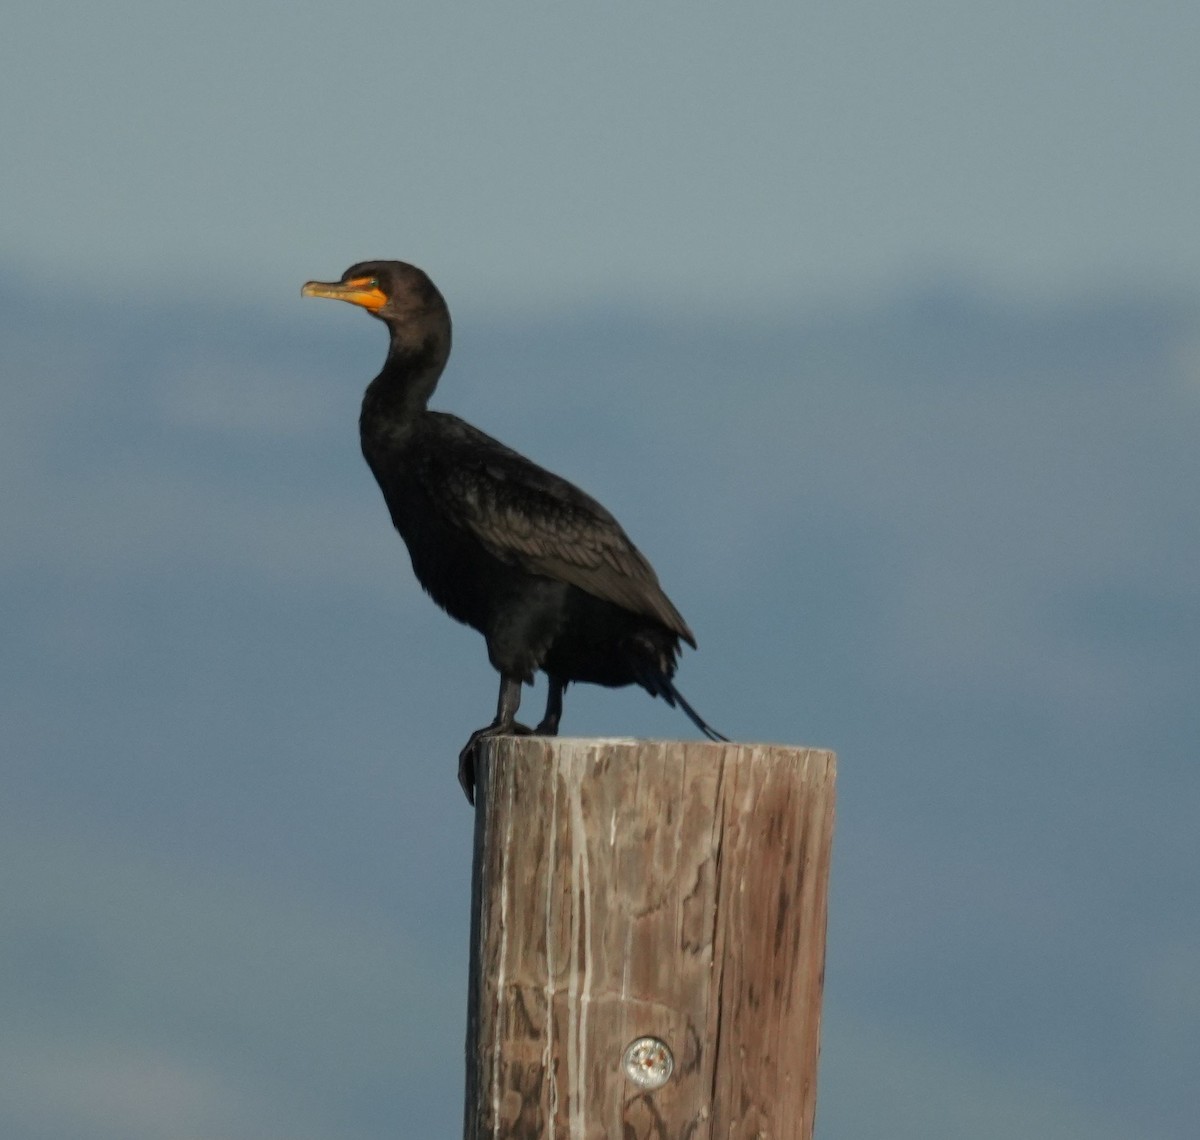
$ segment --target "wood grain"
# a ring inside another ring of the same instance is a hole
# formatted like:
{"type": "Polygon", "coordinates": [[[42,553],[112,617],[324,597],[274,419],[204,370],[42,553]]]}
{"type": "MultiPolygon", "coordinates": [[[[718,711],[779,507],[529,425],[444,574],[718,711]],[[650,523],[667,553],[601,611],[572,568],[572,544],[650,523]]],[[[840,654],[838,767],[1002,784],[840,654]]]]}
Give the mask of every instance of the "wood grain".
{"type": "Polygon", "coordinates": [[[813,1130],[836,758],[826,751],[761,745],[507,737],[487,741],[480,757],[467,1050],[466,1140],[806,1140],[813,1130]],[[624,1076],[621,1057],[631,1040],[648,1035],[665,1040],[674,1055],[674,1074],[662,1089],[646,1092],[624,1076]]]}

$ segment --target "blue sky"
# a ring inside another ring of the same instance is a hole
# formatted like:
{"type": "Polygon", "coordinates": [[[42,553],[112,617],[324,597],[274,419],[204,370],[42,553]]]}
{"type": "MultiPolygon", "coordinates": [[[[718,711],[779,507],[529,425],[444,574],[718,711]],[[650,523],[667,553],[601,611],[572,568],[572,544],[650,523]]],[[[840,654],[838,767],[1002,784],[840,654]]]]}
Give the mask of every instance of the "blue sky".
{"type": "MultiPolygon", "coordinates": [[[[1193,1058],[1200,1052],[1200,941],[1196,665],[1200,657],[1200,311],[1199,9],[1185,4],[822,4],[711,9],[513,4],[429,9],[257,3],[40,5],[8,12],[0,52],[0,482],[0,756],[0,1132],[14,1140],[301,1140],[458,1132],[471,818],[452,775],[458,746],[493,710],[496,683],[477,635],[450,622],[418,590],[356,445],[357,399],[383,355],[383,330],[354,309],[300,300],[299,283],[372,255],[404,256],[430,270],[456,315],[456,352],[435,400],[573,479],[614,509],[699,635],[679,685],[708,719],[733,736],[835,747],[841,760],[818,1137],[1180,1139],[1194,1132],[1193,1058]]],[[[565,732],[688,736],[686,721],[642,693],[581,687],[568,694],[565,732]]]]}
{"type": "Polygon", "coordinates": [[[530,4],[407,6],[213,2],[198,6],[116,2],[99,6],[53,3],[15,7],[6,14],[0,104],[6,174],[0,186],[0,233],[7,256],[34,273],[121,281],[151,290],[253,281],[261,294],[362,257],[390,254],[433,266],[455,296],[467,288],[521,307],[607,289],[664,302],[740,301],[886,286],[920,272],[968,271],[1024,294],[1164,274],[1189,282],[1200,278],[1200,235],[1193,208],[1200,190],[1200,149],[1190,144],[1199,98],[1195,64],[1200,12],[1188,3],[826,3],[723,6],[530,4]]]}

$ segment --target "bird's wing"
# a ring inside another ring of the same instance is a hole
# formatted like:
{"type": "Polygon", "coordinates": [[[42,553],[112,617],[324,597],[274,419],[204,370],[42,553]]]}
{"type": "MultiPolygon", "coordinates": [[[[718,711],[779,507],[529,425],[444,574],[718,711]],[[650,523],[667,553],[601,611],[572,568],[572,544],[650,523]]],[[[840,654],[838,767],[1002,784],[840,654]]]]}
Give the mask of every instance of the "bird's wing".
{"type": "Polygon", "coordinates": [[[431,451],[420,466],[420,478],[426,493],[441,509],[443,516],[468,529],[490,554],[505,563],[542,576],[567,582],[597,597],[656,620],[694,646],[694,636],[661,587],[652,567],[624,532],[614,517],[600,504],[572,484],[455,418],[456,433],[470,432],[445,451],[431,451]]]}

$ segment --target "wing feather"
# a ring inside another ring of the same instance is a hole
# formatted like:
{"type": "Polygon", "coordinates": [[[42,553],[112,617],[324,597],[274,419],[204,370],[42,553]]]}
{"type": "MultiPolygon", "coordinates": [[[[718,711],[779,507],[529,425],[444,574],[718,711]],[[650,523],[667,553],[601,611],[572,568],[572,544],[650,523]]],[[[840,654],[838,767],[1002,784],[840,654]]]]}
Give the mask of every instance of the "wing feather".
{"type": "Polygon", "coordinates": [[[497,559],[535,574],[570,583],[596,597],[654,619],[694,646],[694,638],[687,624],[661,588],[654,570],[605,507],[566,480],[544,469],[457,418],[441,414],[443,446],[430,446],[415,467],[415,475],[445,518],[466,529],[497,559]]]}

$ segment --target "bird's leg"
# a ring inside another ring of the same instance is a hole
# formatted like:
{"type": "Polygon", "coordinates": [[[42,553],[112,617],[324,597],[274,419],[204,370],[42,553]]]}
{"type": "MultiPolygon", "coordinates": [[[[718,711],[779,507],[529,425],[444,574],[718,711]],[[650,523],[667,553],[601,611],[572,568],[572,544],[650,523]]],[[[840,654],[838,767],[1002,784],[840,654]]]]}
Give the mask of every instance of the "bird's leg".
{"type": "Polygon", "coordinates": [[[496,716],[492,723],[473,732],[467,743],[460,752],[458,778],[469,802],[474,805],[475,775],[475,753],[478,742],[484,738],[502,735],[530,735],[530,728],[515,721],[521,698],[521,679],[502,673],[496,716]]]}
{"type": "Polygon", "coordinates": [[[566,685],[566,681],[554,676],[548,676],[548,692],[545,712],[542,720],[534,731],[535,735],[557,736],[563,706],[563,695],[566,685]]]}

